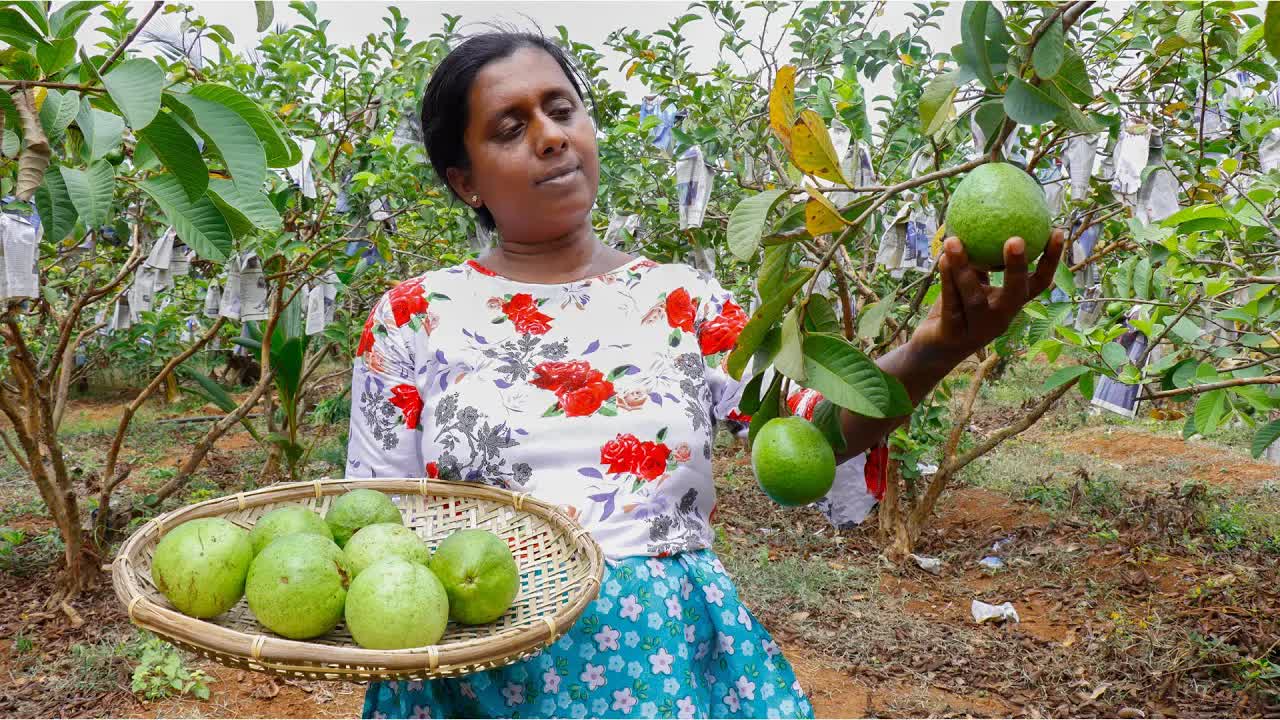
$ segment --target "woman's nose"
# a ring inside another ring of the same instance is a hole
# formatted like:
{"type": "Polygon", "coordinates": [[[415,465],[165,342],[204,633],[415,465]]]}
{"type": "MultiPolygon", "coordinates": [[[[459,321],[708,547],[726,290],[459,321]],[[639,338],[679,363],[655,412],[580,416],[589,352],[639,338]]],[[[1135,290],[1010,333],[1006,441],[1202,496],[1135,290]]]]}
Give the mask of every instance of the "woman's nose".
{"type": "Polygon", "coordinates": [[[536,137],[537,151],[540,156],[549,157],[565,151],[568,146],[568,135],[560,125],[549,118],[543,117],[538,124],[539,133],[536,137]]]}

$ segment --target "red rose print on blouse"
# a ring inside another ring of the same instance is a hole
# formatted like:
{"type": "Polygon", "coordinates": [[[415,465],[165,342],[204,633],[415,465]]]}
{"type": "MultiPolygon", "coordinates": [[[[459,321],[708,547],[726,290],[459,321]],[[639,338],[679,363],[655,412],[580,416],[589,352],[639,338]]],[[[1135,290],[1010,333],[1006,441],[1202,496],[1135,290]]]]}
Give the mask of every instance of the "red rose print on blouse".
{"type": "Polygon", "coordinates": [[[601,463],[605,465],[610,473],[630,473],[635,465],[638,450],[640,443],[634,435],[629,434],[623,435],[619,434],[615,439],[608,442],[601,448],[601,463]]]}
{"type": "Polygon", "coordinates": [[[610,473],[630,473],[638,476],[647,481],[653,481],[665,472],[671,451],[664,443],[647,441],[641,442],[633,434],[618,434],[615,439],[608,442],[601,448],[601,463],[605,465],[610,473]]]}
{"type": "Polygon", "coordinates": [[[408,384],[401,384],[391,388],[390,404],[400,409],[408,429],[417,429],[423,403],[416,387],[408,384]]]}
{"type": "Polygon", "coordinates": [[[430,479],[439,479],[439,470],[437,462],[432,461],[425,464],[425,476],[430,479]]]}
{"type": "Polygon", "coordinates": [[[642,455],[633,472],[650,482],[660,476],[667,469],[667,461],[672,451],[663,443],[655,443],[646,441],[640,444],[640,451],[642,455]]]}
{"type": "Polygon", "coordinates": [[[468,260],[466,264],[472,269],[481,274],[490,277],[498,277],[497,273],[496,273],[482,265],[477,260],[468,260]]]}
{"type": "Polygon", "coordinates": [[[727,301],[719,315],[703,324],[699,336],[699,342],[701,353],[705,356],[713,355],[733,348],[739,335],[749,319],[746,313],[732,301],[727,301]]]}
{"type": "Polygon", "coordinates": [[[375,319],[376,307],[375,310],[371,311],[364,325],[363,331],[356,352],[357,357],[364,356],[367,352],[373,348],[374,342],[373,330],[375,323],[375,319]]]}
{"type": "Polygon", "coordinates": [[[529,382],[536,387],[554,392],[558,400],[558,408],[567,416],[573,417],[590,415],[596,412],[614,393],[614,386],[600,371],[593,369],[586,361],[548,361],[533,367],[534,377],[529,382]]]}
{"type": "Polygon", "coordinates": [[[502,312],[513,324],[518,333],[538,335],[544,334],[550,330],[552,318],[538,311],[538,305],[529,293],[520,293],[513,296],[501,306],[502,312]]]}
{"type": "Polygon", "coordinates": [[[427,298],[423,292],[420,278],[399,284],[388,293],[388,298],[392,311],[396,327],[401,327],[408,323],[416,316],[427,312],[429,304],[427,298]]]}
{"type": "Polygon", "coordinates": [[[668,322],[671,327],[678,328],[687,332],[693,332],[696,309],[687,290],[683,286],[670,293],[666,296],[665,306],[668,322]]]}

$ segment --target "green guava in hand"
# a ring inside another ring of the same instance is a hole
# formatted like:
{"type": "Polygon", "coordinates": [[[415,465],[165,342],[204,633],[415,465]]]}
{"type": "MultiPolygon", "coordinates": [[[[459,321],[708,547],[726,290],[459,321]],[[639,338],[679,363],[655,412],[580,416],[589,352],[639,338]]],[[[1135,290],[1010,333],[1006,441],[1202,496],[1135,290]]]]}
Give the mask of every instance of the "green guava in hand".
{"type": "Polygon", "coordinates": [[[243,596],[246,578],[253,555],[249,532],[222,518],[203,518],[185,522],[168,532],[158,543],[152,560],[151,575],[156,588],[182,613],[195,618],[211,618],[226,612],[243,596]]]}
{"type": "Polygon", "coordinates": [[[424,541],[412,530],[397,523],[380,523],[366,526],[356,532],[346,544],[344,550],[354,577],[358,577],[362,571],[377,561],[389,557],[396,557],[428,567],[430,559],[430,550],[424,541]]]}
{"type": "Polygon", "coordinates": [[[473,625],[493,622],[505,614],[519,592],[520,576],[516,561],[507,543],[492,532],[478,529],[455,531],[439,545],[430,562],[430,568],[440,580],[448,594],[450,617],[459,623],[473,625]]]}
{"type": "Polygon", "coordinates": [[[249,569],[245,593],[250,608],[260,623],[278,635],[292,639],[307,639],[328,633],[341,620],[351,575],[344,552],[331,540],[318,534],[296,533],[279,538],[268,545],[253,561],[249,569]]]}
{"type": "Polygon", "coordinates": [[[274,540],[283,536],[296,533],[310,533],[320,535],[331,540],[333,536],[327,523],[316,513],[301,505],[290,505],[272,510],[257,520],[250,534],[250,538],[255,556],[274,540]]]}
{"type": "Polygon", "coordinates": [[[334,540],[340,547],[344,546],[354,533],[365,526],[380,523],[392,523],[403,524],[400,511],[387,495],[373,489],[363,488],[345,493],[334,501],[325,518],[332,532],[334,540]]]}
{"type": "Polygon", "coordinates": [[[401,649],[428,646],[436,643],[443,635],[449,619],[449,600],[443,585],[430,570],[422,565],[392,556],[376,562],[364,570],[352,583],[347,598],[345,613],[346,625],[356,643],[367,649],[401,649]]]}
{"type": "Polygon", "coordinates": [[[784,506],[802,506],[817,501],[828,493],[834,481],[836,464],[833,450],[823,434],[815,425],[799,416],[771,419],[761,428],[752,444],[751,451],[753,471],[761,487],[770,498],[784,506]]]}
{"type": "Polygon", "coordinates": [[[1018,236],[1025,241],[1027,262],[1031,263],[1041,256],[1050,238],[1051,217],[1044,192],[1037,181],[1020,168],[1007,163],[988,163],[971,170],[957,186],[948,205],[945,221],[948,234],[958,237],[965,249],[972,265],[982,270],[998,270],[1004,267],[1003,249],[1007,240],[1018,236]]]}

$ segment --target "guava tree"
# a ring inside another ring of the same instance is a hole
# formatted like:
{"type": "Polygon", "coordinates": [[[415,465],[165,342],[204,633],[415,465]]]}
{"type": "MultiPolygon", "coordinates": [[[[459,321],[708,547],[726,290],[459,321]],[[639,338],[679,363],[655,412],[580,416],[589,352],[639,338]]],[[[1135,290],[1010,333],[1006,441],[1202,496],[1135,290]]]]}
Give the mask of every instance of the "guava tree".
{"type": "MultiPolygon", "coordinates": [[[[1144,387],[1143,400],[1196,400],[1187,420],[1187,435],[1236,420],[1257,425],[1255,453],[1275,439],[1280,424],[1267,418],[1279,406],[1276,336],[1276,174],[1263,155],[1264,143],[1279,124],[1273,97],[1280,14],[1248,3],[1136,5],[1116,13],[1087,2],[996,5],[969,2],[957,9],[962,43],[937,53],[921,35],[948,9],[943,3],[914,5],[907,28],[877,28],[880,4],[794,6],[708,2],[651,36],[619,30],[609,44],[628,55],[623,68],[687,114],[674,131],[673,156],[696,144],[721,166],[704,224],[686,237],[718,247],[722,272],[760,300],[727,363],[733,375],[752,377],[742,404],[755,429],[784,413],[789,387],[813,387],[825,396],[813,418],[837,447],[836,406],[875,417],[899,416],[908,410],[901,387],[868,359],[904,341],[940,291],[931,259],[945,231],[946,203],[960,175],[986,162],[1008,160],[1039,176],[1053,175],[1073,142],[1091,142],[1090,168],[1072,179],[1069,196],[1059,183],[1058,222],[1080,246],[1058,274],[1056,293],[1028,306],[990,352],[979,354],[962,397],[945,381],[892,438],[895,460],[879,517],[891,558],[910,553],[946,484],[966,465],[1031,426],[1073,388],[1090,398],[1102,378],[1144,387]],[[1053,375],[1019,418],[983,437],[965,432],[981,383],[1007,357],[1026,355],[1077,361],[1053,375]],[[691,68],[683,26],[710,21],[722,29],[721,61],[707,71],[691,68]],[[905,269],[890,237],[911,220],[933,248],[905,269]],[[1142,138],[1133,188],[1099,161],[1142,138]],[[862,85],[884,71],[892,74],[894,93],[877,99],[883,116],[872,130],[862,85]],[[1153,208],[1143,184],[1164,173],[1177,207],[1153,208]],[[1132,359],[1117,340],[1131,328],[1141,331],[1152,350],[1132,359]],[[747,31],[750,13],[784,24],[781,35],[747,31]],[[933,460],[940,469],[926,479],[916,469],[919,460],[933,460]]],[[[604,151],[624,160],[604,198],[621,212],[643,213],[643,223],[672,227],[670,161],[651,147],[657,119],[634,116],[612,127],[604,151]],[[652,199],[655,185],[668,193],[654,209],[652,199]]]]}
{"type": "MultiPolygon", "coordinates": [[[[329,41],[326,31],[330,21],[322,18],[315,3],[291,3],[302,19],[296,25],[264,34],[250,53],[236,53],[215,33],[208,39],[218,50],[216,60],[206,55],[199,73],[208,80],[236,87],[262,105],[304,147],[311,173],[302,183],[279,188],[270,197],[282,216],[282,231],[247,237],[241,248],[262,258],[271,278],[294,276],[311,283],[330,273],[341,289],[332,324],[319,334],[286,339],[272,364],[278,369],[266,416],[269,459],[263,475],[299,478],[315,441],[303,439],[302,423],[324,360],[338,362],[326,376],[343,376],[369,308],[390,283],[440,263],[460,261],[472,226],[462,207],[448,201],[426,172],[415,109],[430,68],[442,57],[457,19],[446,19],[442,30],[416,41],[398,10],[392,6],[384,18],[385,28],[355,46],[341,47],[329,41]]],[[[161,500],[183,488],[191,474],[184,469],[156,492],[161,500]]],[[[205,24],[190,8],[179,6],[187,34],[199,33],[205,24]]],[[[261,341],[253,337],[238,341],[258,352],[261,341]]]]}

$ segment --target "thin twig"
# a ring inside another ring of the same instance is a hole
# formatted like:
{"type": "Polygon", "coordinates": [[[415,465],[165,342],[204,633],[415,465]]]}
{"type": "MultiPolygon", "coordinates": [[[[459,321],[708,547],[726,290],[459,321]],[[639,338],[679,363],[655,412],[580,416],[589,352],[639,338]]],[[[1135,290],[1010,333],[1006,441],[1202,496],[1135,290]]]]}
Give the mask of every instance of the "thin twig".
{"type": "Polygon", "coordinates": [[[156,0],[148,12],[138,23],[125,39],[104,62],[98,69],[98,74],[105,74],[110,67],[122,54],[156,13],[164,6],[163,0],[156,0]]]}

